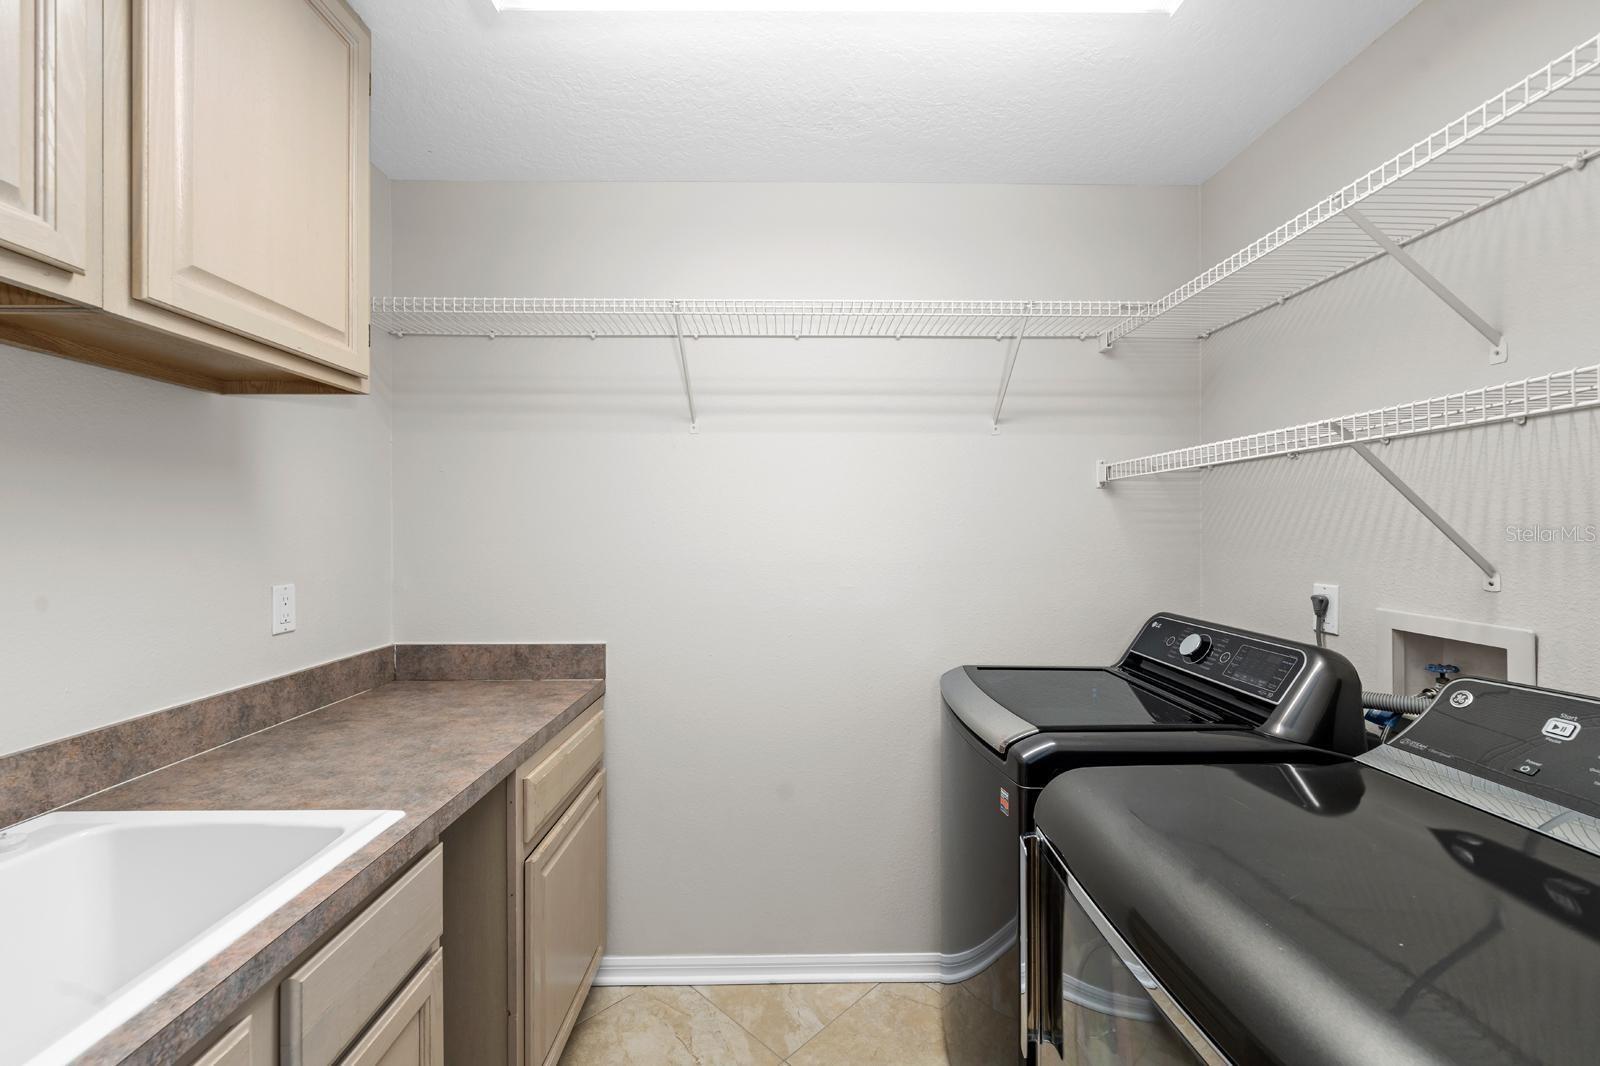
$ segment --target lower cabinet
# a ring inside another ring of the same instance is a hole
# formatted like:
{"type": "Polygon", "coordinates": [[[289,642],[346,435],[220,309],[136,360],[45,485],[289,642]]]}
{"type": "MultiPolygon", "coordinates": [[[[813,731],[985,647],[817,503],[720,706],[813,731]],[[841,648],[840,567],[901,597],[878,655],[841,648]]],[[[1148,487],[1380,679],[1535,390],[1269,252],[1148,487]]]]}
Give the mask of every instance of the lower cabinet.
{"type": "Polygon", "coordinates": [[[340,1060],[341,1066],[444,1066],[443,1021],[443,949],[436,951],[375,1021],[348,1054],[340,1060]]]}
{"type": "Polygon", "coordinates": [[[281,1061],[284,1066],[356,1066],[411,1063],[439,1066],[442,1061],[443,964],[442,959],[444,854],[442,845],[421,859],[394,884],[284,980],[279,988],[281,1061]]]}
{"type": "Polygon", "coordinates": [[[178,1060],[185,1066],[444,1066],[443,844],[417,860],[396,882],[289,972],[281,982],[262,991],[236,1016],[217,1030],[222,1034],[199,1052],[178,1060]]]}
{"type": "Polygon", "coordinates": [[[582,712],[559,735],[445,830],[441,844],[419,859],[381,895],[221,1027],[209,1044],[179,1060],[182,1066],[535,1066],[556,1066],[603,957],[606,932],[607,844],[603,707],[599,703],[582,712]]]}
{"type": "Polygon", "coordinates": [[[277,1066],[276,987],[271,987],[256,996],[246,1008],[244,1014],[230,1025],[221,1027],[224,1035],[191,1061],[191,1066],[277,1066]]]}
{"type": "Polygon", "coordinates": [[[527,1064],[554,1066],[597,970],[605,941],[606,830],[605,773],[599,771],[524,863],[525,963],[527,974],[525,1012],[528,1027],[527,1064]]]}
{"type": "Polygon", "coordinates": [[[553,1066],[561,1055],[604,952],[606,916],[606,779],[603,764],[604,713],[598,703],[575,718],[553,740],[445,830],[445,942],[452,955],[446,977],[445,1058],[454,1066],[553,1066]]]}

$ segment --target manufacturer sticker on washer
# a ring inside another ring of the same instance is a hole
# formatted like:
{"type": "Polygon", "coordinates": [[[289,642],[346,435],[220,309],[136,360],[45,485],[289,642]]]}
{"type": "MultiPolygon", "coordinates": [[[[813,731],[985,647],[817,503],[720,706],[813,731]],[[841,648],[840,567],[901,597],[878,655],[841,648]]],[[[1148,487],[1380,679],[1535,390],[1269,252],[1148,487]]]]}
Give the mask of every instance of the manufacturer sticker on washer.
{"type": "Polygon", "coordinates": [[[1009,817],[1010,809],[1010,799],[1008,790],[1002,787],[999,791],[999,807],[1000,811],[1004,816],[1009,817]]]}
{"type": "Polygon", "coordinates": [[[1449,701],[1452,706],[1459,708],[1463,708],[1472,704],[1474,700],[1474,696],[1472,692],[1465,690],[1461,690],[1452,694],[1449,701]]]}

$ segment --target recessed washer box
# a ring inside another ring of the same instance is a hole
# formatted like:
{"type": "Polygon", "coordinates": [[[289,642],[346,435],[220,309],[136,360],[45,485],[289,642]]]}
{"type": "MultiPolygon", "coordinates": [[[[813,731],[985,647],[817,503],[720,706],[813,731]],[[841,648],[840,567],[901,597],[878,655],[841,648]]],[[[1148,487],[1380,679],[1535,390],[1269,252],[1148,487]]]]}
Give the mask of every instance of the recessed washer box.
{"type": "Polygon", "coordinates": [[[1537,684],[1537,638],[1533,630],[1379,608],[1377,614],[1379,626],[1378,643],[1380,662],[1385,647],[1389,648],[1392,692],[1405,694],[1414,693],[1435,682],[1435,675],[1426,669],[1429,663],[1447,663],[1460,667],[1460,674],[1527,684],[1537,684]]]}

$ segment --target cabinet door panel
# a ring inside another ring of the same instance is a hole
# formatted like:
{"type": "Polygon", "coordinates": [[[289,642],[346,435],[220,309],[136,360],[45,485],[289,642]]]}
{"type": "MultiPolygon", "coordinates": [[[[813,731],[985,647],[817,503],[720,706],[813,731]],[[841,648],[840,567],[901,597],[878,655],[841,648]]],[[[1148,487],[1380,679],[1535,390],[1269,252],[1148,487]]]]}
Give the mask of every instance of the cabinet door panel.
{"type": "Polygon", "coordinates": [[[367,372],[368,258],[366,219],[369,182],[367,136],[370,51],[366,30],[339,0],[138,0],[134,41],[135,208],[133,290],[137,298],[349,371],[367,372]]]}
{"type": "Polygon", "coordinates": [[[99,142],[93,135],[91,95],[99,92],[98,55],[91,55],[91,16],[99,10],[87,0],[0,0],[0,161],[0,246],[78,275],[89,270],[89,167],[99,167],[99,160],[89,158],[99,142]]]}
{"type": "Polygon", "coordinates": [[[598,772],[524,864],[526,921],[526,1023],[528,1027],[527,1060],[530,1066],[550,1063],[560,1048],[560,1039],[569,1031],[604,949],[606,912],[606,829],[604,771],[598,772]]]}

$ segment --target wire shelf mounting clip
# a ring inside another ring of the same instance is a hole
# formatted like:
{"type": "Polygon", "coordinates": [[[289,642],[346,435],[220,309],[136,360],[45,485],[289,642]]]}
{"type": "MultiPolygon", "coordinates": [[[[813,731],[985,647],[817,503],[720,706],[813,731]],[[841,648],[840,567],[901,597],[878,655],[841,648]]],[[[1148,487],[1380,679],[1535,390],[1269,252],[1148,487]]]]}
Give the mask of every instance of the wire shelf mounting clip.
{"type": "Polygon", "coordinates": [[[1492,325],[1458,296],[1435,275],[1420,263],[1400,244],[1387,235],[1383,230],[1360,210],[1352,206],[1344,209],[1343,213],[1392,259],[1415,277],[1441,300],[1488,340],[1492,346],[1489,361],[1492,365],[1507,362],[1508,350],[1503,332],[1492,325]]]}

